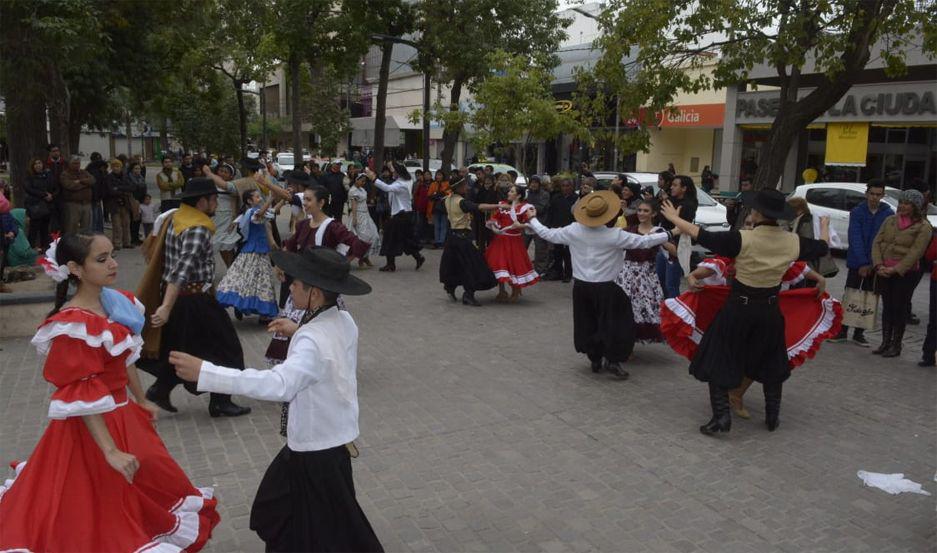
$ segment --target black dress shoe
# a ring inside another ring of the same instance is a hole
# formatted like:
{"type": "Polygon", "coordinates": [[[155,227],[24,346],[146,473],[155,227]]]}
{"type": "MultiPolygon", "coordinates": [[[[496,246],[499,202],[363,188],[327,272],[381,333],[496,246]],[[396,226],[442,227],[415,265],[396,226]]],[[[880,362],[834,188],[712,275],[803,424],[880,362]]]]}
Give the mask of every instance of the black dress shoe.
{"type": "Polygon", "coordinates": [[[445,289],[446,293],[452,302],[456,302],[459,300],[458,299],[455,294],[455,290],[453,289],[447,289],[449,288],[445,289]]]}
{"type": "Polygon", "coordinates": [[[145,396],[148,401],[150,401],[158,406],[162,409],[172,413],[178,412],[178,409],[173,406],[168,395],[164,396],[159,393],[155,385],[152,385],[146,392],[145,396]]]}
{"type": "Polygon", "coordinates": [[[929,359],[931,360],[923,360],[919,361],[917,365],[920,367],[933,367],[937,366],[937,361],[936,363],[934,359],[929,359]]]}
{"type": "Polygon", "coordinates": [[[224,416],[227,417],[235,417],[248,414],[252,411],[250,407],[239,406],[230,401],[218,404],[209,404],[209,413],[212,418],[224,416]]]}
{"type": "Polygon", "coordinates": [[[732,420],[714,417],[706,424],[701,426],[699,430],[705,435],[713,435],[719,432],[729,432],[731,428],[731,421],[732,420]]]}
{"type": "Polygon", "coordinates": [[[602,372],[603,368],[603,364],[602,360],[597,360],[599,361],[592,361],[591,364],[591,369],[593,373],[598,373],[602,372]]]}
{"type": "MultiPolygon", "coordinates": [[[[483,305],[473,296],[475,294],[463,293],[462,298],[462,304],[467,305],[479,307],[483,305]]],[[[454,295],[453,298],[454,300],[454,295]]]]}
{"type": "Polygon", "coordinates": [[[416,265],[415,270],[419,270],[426,260],[425,256],[424,256],[417,254],[419,255],[414,257],[416,257],[416,265]]]}
{"type": "Polygon", "coordinates": [[[606,364],[605,368],[617,379],[621,380],[625,380],[629,378],[629,373],[623,368],[619,362],[611,362],[611,361],[606,364]]]}
{"type": "Polygon", "coordinates": [[[385,265],[378,270],[381,272],[395,272],[396,268],[395,266],[387,265],[385,265]]]}

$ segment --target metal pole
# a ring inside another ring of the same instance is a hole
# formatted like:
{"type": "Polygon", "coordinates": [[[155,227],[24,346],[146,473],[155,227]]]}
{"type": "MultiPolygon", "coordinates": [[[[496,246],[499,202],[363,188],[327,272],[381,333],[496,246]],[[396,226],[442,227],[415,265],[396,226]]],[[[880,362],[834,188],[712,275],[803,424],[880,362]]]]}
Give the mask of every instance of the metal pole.
{"type": "Polygon", "coordinates": [[[260,102],[262,119],[261,152],[266,156],[267,144],[267,115],[265,95],[266,96],[265,90],[266,88],[264,81],[261,86],[260,102]]]}
{"type": "Polygon", "coordinates": [[[423,164],[423,172],[429,171],[430,117],[430,89],[431,85],[429,72],[424,72],[424,79],[423,102],[423,142],[422,146],[423,164]]]}

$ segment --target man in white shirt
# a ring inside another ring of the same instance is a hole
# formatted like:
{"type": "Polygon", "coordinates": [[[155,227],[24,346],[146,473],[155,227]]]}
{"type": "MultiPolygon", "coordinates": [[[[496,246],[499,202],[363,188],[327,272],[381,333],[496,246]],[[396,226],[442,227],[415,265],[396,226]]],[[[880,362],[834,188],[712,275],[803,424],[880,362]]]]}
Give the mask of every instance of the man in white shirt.
{"type": "Polygon", "coordinates": [[[596,191],[579,200],[573,207],[574,223],[560,228],[547,228],[536,219],[536,210],[528,224],[540,237],[552,243],[569,246],[574,279],[573,296],[574,342],[576,351],[588,355],[594,372],[599,372],[604,368],[620,379],[626,379],[629,375],[621,366],[631,355],[635,343],[633,314],[630,299],[614,281],[624,265],[624,249],[648,248],[665,243],[672,235],[669,231],[645,235],[633,234],[613,226],[621,211],[619,196],[610,191],[596,191]]]}
{"type": "Polygon", "coordinates": [[[338,295],[364,295],[372,290],[367,283],[351,275],[349,260],[331,248],[314,247],[297,254],[277,251],[271,254],[274,263],[294,279],[289,289],[295,306],[307,310],[299,324],[287,319],[275,319],[267,330],[292,336],[286,360],[269,370],[247,369],[243,371],[222,367],[180,352],[171,352],[170,359],[181,379],[196,382],[200,391],[236,390],[238,394],[268,401],[290,402],[290,413],[287,431],[287,443],[267,469],[252,506],[250,526],[266,544],[267,551],[382,551],[382,546],[355,498],[350,458],[351,442],[359,435],[356,373],[358,330],[350,314],[335,307],[338,295]]]}

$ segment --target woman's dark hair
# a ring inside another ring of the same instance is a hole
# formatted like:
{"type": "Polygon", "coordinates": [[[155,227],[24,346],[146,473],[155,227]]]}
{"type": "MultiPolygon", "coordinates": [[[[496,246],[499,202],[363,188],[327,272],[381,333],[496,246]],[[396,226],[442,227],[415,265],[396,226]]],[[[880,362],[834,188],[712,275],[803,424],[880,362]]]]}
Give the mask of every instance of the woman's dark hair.
{"type": "Polygon", "coordinates": [[[441,175],[444,181],[447,177],[446,172],[441,169],[439,169],[435,171],[434,175],[434,179],[440,177],[441,175]]]}
{"type": "MultiPolygon", "coordinates": [[[[61,237],[56,247],[55,261],[57,265],[64,265],[72,261],[82,266],[90,253],[90,246],[96,236],[104,236],[103,232],[81,231],[80,232],[66,234],[61,237]]],[[[56,289],[54,308],[49,312],[48,317],[57,314],[66,301],[70,284],[78,285],[78,278],[70,274],[67,279],[57,284],[56,289]]]]}
{"type": "Polygon", "coordinates": [[[45,165],[45,161],[37,157],[34,157],[30,159],[29,165],[27,170],[29,175],[33,176],[37,175],[34,169],[36,162],[42,162],[44,171],[46,169],[45,165]]]}
{"type": "Polygon", "coordinates": [[[240,213],[244,213],[248,209],[248,205],[249,201],[255,193],[259,193],[259,191],[255,189],[250,189],[244,191],[241,195],[241,206],[240,213]]]}
{"type": "Polygon", "coordinates": [[[639,207],[642,205],[646,205],[650,207],[651,211],[655,213],[659,211],[659,204],[656,200],[652,199],[642,199],[637,202],[635,207],[639,207]]]}
{"type": "Polygon", "coordinates": [[[324,186],[318,185],[314,185],[307,188],[306,191],[310,191],[313,192],[317,202],[324,201],[324,208],[328,207],[330,203],[330,192],[324,186]]]}
{"type": "Polygon", "coordinates": [[[397,174],[400,179],[408,181],[412,180],[412,176],[406,166],[394,160],[393,164],[394,170],[397,174]]]}
{"type": "Polygon", "coordinates": [[[659,178],[663,179],[664,183],[669,185],[674,178],[674,174],[669,171],[665,170],[666,171],[662,171],[658,174],[659,178]]]}
{"type": "Polygon", "coordinates": [[[492,175],[488,175],[484,177],[482,184],[483,186],[487,186],[490,182],[491,187],[495,187],[495,179],[492,175]]]}
{"type": "Polygon", "coordinates": [[[674,182],[679,179],[682,186],[686,187],[686,197],[690,198],[695,201],[697,201],[697,192],[695,184],[692,178],[688,176],[684,175],[677,175],[673,177],[674,182]]]}
{"type": "Polygon", "coordinates": [[[142,171],[142,166],[139,162],[135,161],[131,161],[127,169],[127,174],[132,173],[134,168],[138,166],[140,166],[142,171]]]}
{"type": "Polygon", "coordinates": [[[526,188],[515,184],[508,189],[512,188],[515,190],[517,195],[516,200],[524,200],[526,196],[526,188]]]}

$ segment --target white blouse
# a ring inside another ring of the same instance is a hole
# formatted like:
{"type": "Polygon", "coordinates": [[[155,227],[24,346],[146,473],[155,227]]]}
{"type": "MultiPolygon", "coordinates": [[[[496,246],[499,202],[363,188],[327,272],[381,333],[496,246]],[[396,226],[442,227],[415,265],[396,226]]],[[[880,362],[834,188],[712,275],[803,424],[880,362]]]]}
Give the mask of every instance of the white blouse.
{"type": "Polygon", "coordinates": [[[574,278],[587,282],[613,282],[623,268],[624,260],[623,250],[629,249],[650,248],[667,242],[668,234],[664,232],[645,235],[630,233],[619,228],[599,227],[588,227],[577,222],[561,228],[547,228],[535,218],[529,221],[529,228],[533,229],[540,237],[550,242],[570,246],[570,251],[574,278]]]}
{"type": "Polygon", "coordinates": [[[397,179],[392,184],[388,184],[377,178],[374,183],[378,188],[388,193],[392,216],[402,211],[412,211],[412,180],[405,180],[397,179]]]}
{"type": "Polygon", "coordinates": [[[292,338],[285,361],[268,370],[246,369],[242,371],[218,366],[206,361],[202,363],[197,390],[241,395],[257,399],[290,403],[290,413],[287,431],[287,446],[294,451],[317,451],[348,444],[359,435],[356,373],[358,330],[353,318],[346,312],[331,306],[299,329],[292,338]]]}

